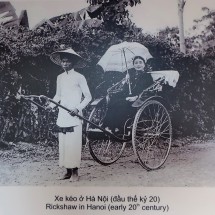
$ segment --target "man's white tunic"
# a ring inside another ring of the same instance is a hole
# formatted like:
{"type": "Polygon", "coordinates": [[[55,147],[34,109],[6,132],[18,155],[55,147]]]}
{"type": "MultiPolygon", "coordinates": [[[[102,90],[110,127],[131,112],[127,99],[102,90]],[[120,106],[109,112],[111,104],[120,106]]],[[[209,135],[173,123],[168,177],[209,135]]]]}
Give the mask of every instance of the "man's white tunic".
{"type": "MultiPolygon", "coordinates": [[[[59,133],[59,157],[60,155],[59,162],[60,166],[63,166],[67,168],[71,168],[80,167],[81,156],[82,138],[82,124],[81,120],[77,117],[71,116],[68,112],[61,108],[59,110],[57,121],[57,125],[60,127],[69,127],[74,126],[74,132],[59,133]]],[[[83,110],[92,99],[85,77],[73,69],[65,73],[60,74],[57,78],[57,85],[56,94],[53,100],[70,109],[76,108],[79,110],[79,114],[82,114],[82,108],[83,110]]],[[[55,105],[53,104],[50,106],[54,107],[55,105]]]]}

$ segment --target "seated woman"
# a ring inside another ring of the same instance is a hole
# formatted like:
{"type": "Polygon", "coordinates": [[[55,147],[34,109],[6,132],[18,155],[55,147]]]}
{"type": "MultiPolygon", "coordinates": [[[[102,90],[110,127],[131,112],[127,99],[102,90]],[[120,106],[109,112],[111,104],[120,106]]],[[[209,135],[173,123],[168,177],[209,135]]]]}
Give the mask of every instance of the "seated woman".
{"type": "Polygon", "coordinates": [[[149,87],[149,86],[153,84],[153,80],[150,74],[145,71],[145,59],[140,56],[135,56],[133,60],[134,69],[130,70],[126,76],[121,82],[121,87],[120,92],[115,93],[111,93],[111,88],[108,90],[109,94],[108,111],[107,109],[106,115],[103,122],[103,126],[108,130],[110,130],[113,132],[118,132],[123,135],[124,131],[124,126],[126,122],[129,118],[133,117],[137,110],[131,106],[133,102],[137,99],[139,94],[145,89],[149,87]]]}

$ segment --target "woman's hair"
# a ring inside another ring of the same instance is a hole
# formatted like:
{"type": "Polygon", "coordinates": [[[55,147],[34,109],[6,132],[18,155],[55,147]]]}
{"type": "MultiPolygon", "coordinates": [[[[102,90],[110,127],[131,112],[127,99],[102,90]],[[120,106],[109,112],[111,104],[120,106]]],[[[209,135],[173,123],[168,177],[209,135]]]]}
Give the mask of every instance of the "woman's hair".
{"type": "Polygon", "coordinates": [[[145,65],[146,63],[146,62],[144,58],[140,56],[135,56],[133,60],[133,65],[134,63],[134,61],[137,59],[141,59],[144,63],[145,65]]]}

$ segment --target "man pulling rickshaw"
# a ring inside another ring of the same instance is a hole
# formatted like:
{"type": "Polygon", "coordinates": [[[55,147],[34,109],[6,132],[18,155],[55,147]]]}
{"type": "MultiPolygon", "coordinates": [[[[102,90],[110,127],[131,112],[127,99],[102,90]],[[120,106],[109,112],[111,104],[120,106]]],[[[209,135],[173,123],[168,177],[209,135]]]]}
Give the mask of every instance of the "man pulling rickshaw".
{"type": "MultiPolygon", "coordinates": [[[[120,158],[127,143],[131,142],[133,146],[134,152],[140,163],[145,169],[150,170],[157,169],[161,167],[167,159],[171,145],[172,137],[172,129],[171,120],[163,98],[156,93],[162,90],[162,85],[167,84],[175,88],[179,76],[177,71],[155,71],[148,73],[144,71],[146,61],[152,57],[147,48],[139,43],[131,42],[124,42],[110,47],[98,63],[102,67],[104,71],[115,71],[125,73],[124,78],[118,83],[108,89],[106,95],[91,102],[92,110],[88,119],[82,116],[79,112],[53,100],[43,96],[45,98],[74,117],[83,120],[87,123],[86,127],[87,141],[92,157],[101,164],[106,165],[112,164],[120,158]]],[[[72,177],[70,172],[65,175],[65,178],[72,177]]]]}

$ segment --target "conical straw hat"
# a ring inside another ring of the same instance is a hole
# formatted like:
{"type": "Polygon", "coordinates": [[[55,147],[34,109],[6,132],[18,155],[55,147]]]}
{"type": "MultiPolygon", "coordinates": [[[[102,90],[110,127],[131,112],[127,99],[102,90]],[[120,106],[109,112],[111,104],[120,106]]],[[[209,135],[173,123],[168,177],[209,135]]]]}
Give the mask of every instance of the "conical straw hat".
{"type": "Polygon", "coordinates": [[[69,59],[71,59],[72,62],[74,62],[74,68],[84,68],[82,67],[86,66],[86,61],[78,54],[71,48],[64,50],[55,52],[50,55],[50,58],[55,64],[60,65],[61,65],[61,56],[66,54],[69,59]]]}

